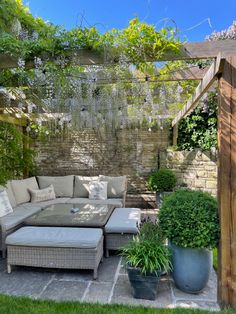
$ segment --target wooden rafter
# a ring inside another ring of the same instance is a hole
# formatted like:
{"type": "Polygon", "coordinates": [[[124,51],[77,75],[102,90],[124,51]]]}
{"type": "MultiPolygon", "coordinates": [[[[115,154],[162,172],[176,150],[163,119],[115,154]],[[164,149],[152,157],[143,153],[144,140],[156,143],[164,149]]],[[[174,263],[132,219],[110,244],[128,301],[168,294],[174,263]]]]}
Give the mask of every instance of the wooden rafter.
{"type": "MultiPolygon", "coordinates": [[[[236,54],[236,44],[235,40],[223,40],[221,41],[204,42],[200,42],[186,43],[182,44],[179,54],[165,53],[162,57],[158,59],[154,58],[149,58],[147,61],[153,62],[158,61],[189,60],[190,59],[201,59],[216,58],[219,52],[221,52],[223,57],[230,55],[236,54]]],[[[106,53],[106,51],[102,52],[81,49],[72,52],[68,52],[68,58],[73,60],[73,64],[84,65],[108,64],[117,63],[119,58],[116,54],[113,58],[113,54],[106,53]],[[75,52],[76,54],[76,59],[75,56],[75,52]]],[[[17,58],[12,56],[0,54],[0,69],[14,68],[18,67],[17,58]]],[[[25,66],[28,68],[33,68],[34,66],[33,61],[28,61],[25,66]]]]}
{"type": "Polygon", "coordinates": [[[217,75],[223,71],[224,61],[225,59],[221,57],[221,54],[219,54],[208,70],[196,89],[195,92],[188,101],[186,105],[179,111],[177,115],[172,122],[172,127],[176,124],[186,115],[192,110],[195,108],[201,98],[217,78],[217,75]]]}
{"type": "Polygon", "coordinates": [[[7,114],[0,114],[0,121],[9,123],[20,126],[26,126],[27,124],[27,119],[25,118],[20,118],[12,117],[11,115],[7,114]]]}

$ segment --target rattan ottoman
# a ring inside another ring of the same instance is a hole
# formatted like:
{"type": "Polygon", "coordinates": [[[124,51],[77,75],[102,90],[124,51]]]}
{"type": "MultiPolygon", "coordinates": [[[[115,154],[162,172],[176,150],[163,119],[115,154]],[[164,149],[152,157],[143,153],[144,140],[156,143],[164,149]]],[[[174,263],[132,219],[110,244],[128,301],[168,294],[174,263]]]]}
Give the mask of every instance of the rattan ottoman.
{"type": "Polygon", "coordinates": [[[97,270],[100,262],[103,256],[103,233],[102,229],[94,228],[78,228],[56,227],[29,227],[20,228],[6,238],[7,252],[7,267],[8,273],[11,273],[11,266],[13,265],[37,267],[75,269],[93,269],[93,278],[97,279],[97,270]]]}
{"type": "Polygon", "coordinates": [[[109,255],[109,250],[119,250],[123,246],[139,232],[139,227],[141,219],[141,210],[138,208],[116,208],[113,212],[105,226],[105,241],[106,257],[110,256],[109,255]]]}

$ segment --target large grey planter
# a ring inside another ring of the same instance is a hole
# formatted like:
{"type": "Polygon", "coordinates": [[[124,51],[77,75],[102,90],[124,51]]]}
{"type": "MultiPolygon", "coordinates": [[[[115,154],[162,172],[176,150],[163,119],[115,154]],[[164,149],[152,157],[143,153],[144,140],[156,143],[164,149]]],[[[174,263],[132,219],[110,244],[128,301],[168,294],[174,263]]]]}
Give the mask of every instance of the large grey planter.
{"type": "Polygon", "coordinates": [[[166,197],[172,194],[174,192],[158,192],[157,190],[156,195],[156,200],[157,208],[160,209],[163,201],[165,197],[166,197]]]}
{"type": "Polygon", "coordinates": [[[198,293],[202,291],[208,282],[212,266],[212,252],[207,249],[201,249],[183,248],[171,243],[170,245],[172,252],[172,261],[173,269],[172,274],[176,287],[185,292],[190,293],[198,293]]]}

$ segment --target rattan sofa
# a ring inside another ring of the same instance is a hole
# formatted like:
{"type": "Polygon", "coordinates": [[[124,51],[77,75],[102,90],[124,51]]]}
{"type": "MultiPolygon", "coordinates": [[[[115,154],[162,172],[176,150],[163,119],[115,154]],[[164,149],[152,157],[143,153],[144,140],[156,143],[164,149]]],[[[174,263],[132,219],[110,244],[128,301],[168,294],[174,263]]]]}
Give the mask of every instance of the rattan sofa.
{"type": "Polygon", "coordinates": [[[7,236],[24,225],[24,222],[27,218],[48,206],[57,203],[75,203],[84,204],[88,203],[95,204],[110,204],[116,207],[125,207],[125,202],[127,186],[127,181],[125,176],[115,177],[104,176],[102,175],[94,177],[80,176],[68,175],[70,176],[41,176],[18,180],[10,180],[5,187],[1,187],[0,191],[4,189],[6,190],[10,202],[13,209],[13,212],[2,217],[0,217],[0,249],[2,252],[2,256],[5,257],[6,247],[5,240],[7,236]],[[107,189],[107,199],[103,200],[89,199],[89,193],[87,189],[89,182],[98,180],[108,182],[107,189]],[[53,185],[56,198],[50,200],[33,203],[32,204],[29,189],[33,190],[42,189],[52,184],[53,185]]]}

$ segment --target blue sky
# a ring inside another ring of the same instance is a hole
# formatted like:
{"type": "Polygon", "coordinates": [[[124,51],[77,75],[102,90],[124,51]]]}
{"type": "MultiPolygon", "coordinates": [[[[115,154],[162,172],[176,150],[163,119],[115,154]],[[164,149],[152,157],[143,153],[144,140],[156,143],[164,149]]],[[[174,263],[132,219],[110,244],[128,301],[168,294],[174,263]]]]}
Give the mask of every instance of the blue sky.
{"type": "Polygon", "coordinates": [[[219,31],[229,27],[236,18],[236,0],[229,0],[225,1],[215,0],[125,0],[46,0],[24,0],[23,3],[29,5],[31,13],[35,16],[39,16],[56,24],[63,25],[68,29],[77,26],[96,26],[102,32],[115,28],[121,29],[127,26],[129,20],[137,16],[142,21],[156,25],[157,29],[167,25],[174,26],[172,19],[181,32],[181,39],[189,41],[203,41],[206,35],[215,30],[219,31]]]}

